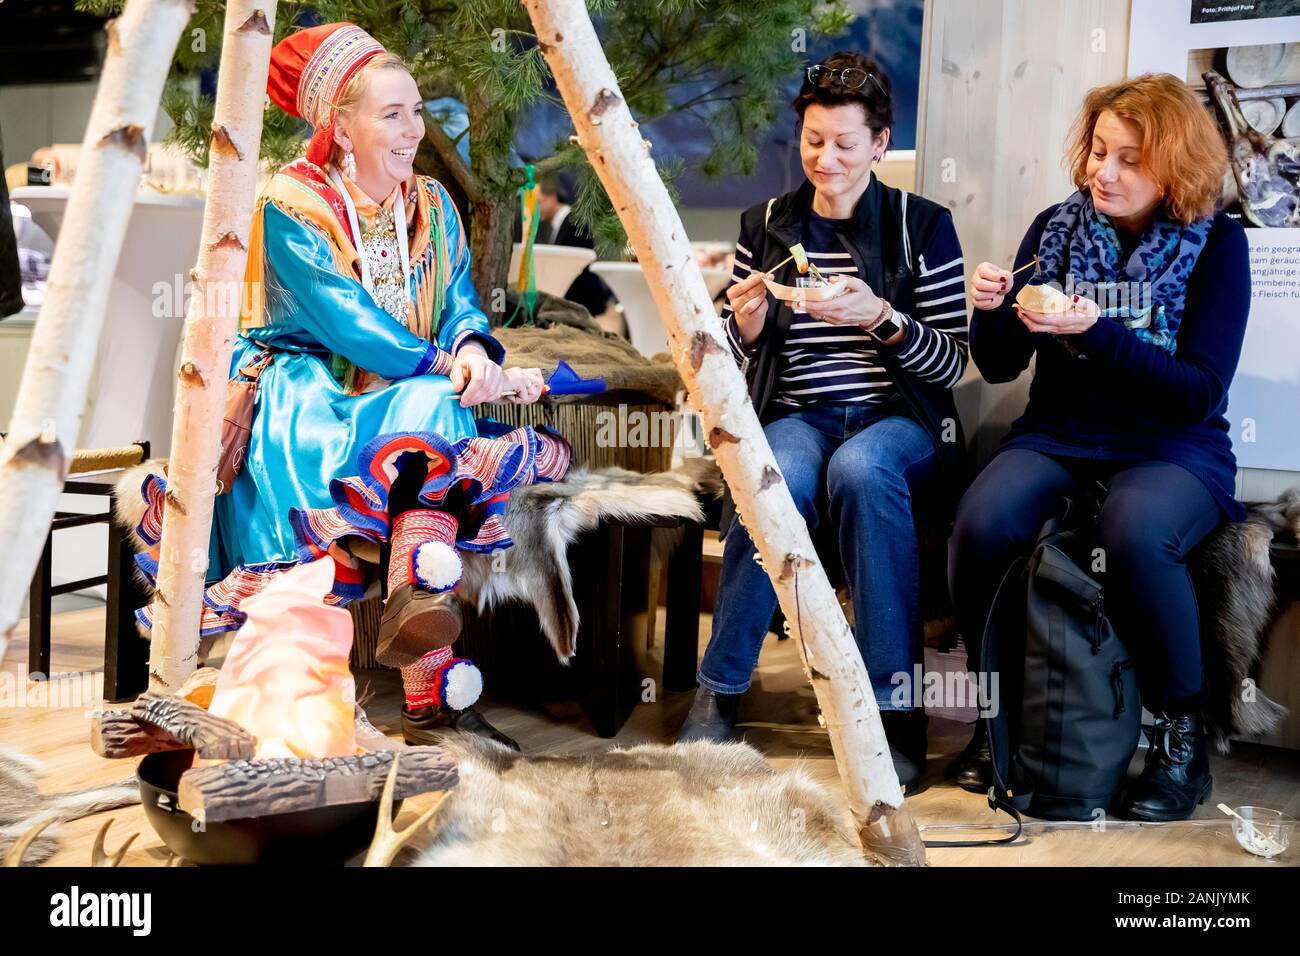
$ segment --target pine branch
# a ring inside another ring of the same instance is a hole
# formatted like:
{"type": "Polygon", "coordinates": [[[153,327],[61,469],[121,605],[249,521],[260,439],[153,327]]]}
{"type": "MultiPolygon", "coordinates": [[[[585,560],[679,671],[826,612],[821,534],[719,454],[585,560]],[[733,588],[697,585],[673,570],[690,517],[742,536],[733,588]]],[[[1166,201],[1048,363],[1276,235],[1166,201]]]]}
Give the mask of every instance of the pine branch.
{"type": "Polygon", "coordinates": [[[450,171],[471,202],[482,202],[485,198],[481,183],[464,161],[456,145],[459,135],[455,141],[451,139],[439,123],[425,113],[423,117],[426,131],[426,137],[437,152],[440,159],[450,171]]]}

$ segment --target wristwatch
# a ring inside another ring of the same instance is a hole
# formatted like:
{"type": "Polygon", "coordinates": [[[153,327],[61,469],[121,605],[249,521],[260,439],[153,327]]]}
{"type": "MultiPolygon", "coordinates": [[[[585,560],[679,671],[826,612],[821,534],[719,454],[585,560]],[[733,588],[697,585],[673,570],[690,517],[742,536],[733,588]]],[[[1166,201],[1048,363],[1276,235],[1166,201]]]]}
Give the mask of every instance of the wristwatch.
{"type": "Polygon", "coordinates": [[[884,315],[882,320],[868,330],[868,334],[879,341],[883,342],[892,338],[902,331],[903,325],[895,316],[894,311],[889,303],[884,301],[882,311],[884,315]]]}

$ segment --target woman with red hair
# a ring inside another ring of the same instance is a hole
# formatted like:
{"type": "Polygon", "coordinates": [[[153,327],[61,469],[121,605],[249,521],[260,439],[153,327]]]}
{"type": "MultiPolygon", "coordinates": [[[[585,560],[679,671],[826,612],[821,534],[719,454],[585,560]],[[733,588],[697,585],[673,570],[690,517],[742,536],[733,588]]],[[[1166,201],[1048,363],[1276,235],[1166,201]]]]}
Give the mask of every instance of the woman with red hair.
{"type": "MultiPolygon", "coordinates": [[[[1038,262],[1018,275],[985,261],[976,268],[968,288],[974,305],[970,328],[970,352],[987,382],[1011,382],[1036,358],[1028,406],[959,505],[950,552],[950,585],[972,662],[998,582],[1014,558],[1025,555],[1061,498],[1100,482],[1108,488],[1098,528],[1105,559],[1106,608],[1117,632],[1134,654],[1144,706],[1157,717],[1143,772],[1124,797],[1122,812],[1140,820],[1182,820],[1210,795],[1211,783],[1201,710],[1203,687],[1198,610],[1186,563],[1189,552],[1222,521],[1245,517],[1235,497],[1235,463],[1225,410],[1246,327],[1250,298],[1249,250],[1242,226],[1216,208],[1227,161],[1225,146],[1209,114],[1186,84],[1164,73],[1144,76],[1090,91],[1067,144],[1075,194],[1043,211],[1028,230],[1015,259],[1015,269],[1038,262]],[[1066,310],[1046,315],[1014,304],[1021,288],[1029,281],[1055,284],[1069,296],[1066,310]]],[[[961,786],[987,792],[991,777],[986,741],[978,734],[953,768],[961,786]]]]}

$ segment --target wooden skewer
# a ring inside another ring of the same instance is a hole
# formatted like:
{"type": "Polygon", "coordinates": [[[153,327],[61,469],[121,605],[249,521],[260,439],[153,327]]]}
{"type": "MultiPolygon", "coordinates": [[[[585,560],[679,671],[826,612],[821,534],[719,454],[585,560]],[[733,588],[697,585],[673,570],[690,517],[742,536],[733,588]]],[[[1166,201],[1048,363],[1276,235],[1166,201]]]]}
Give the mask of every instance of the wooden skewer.
{"type": "MultiPolygon", "coordinates": [[[[810,261],[808,262],[809,270],[814,276],[823,281],[828,281],[815,264],[810,261]]],[[[769,274],[773,274],[781,267],[795,258],[793,254],[765,271],[769,274]]]]}
{"type": "Polygon", "coordinates": [[[1033,266],[1037,266],[1039,262],[1039,258],[1035,255],[1031,261],[1018,269],[1014,270],[1011,274],[1012,277],[1020,272],[1033,266]]]}

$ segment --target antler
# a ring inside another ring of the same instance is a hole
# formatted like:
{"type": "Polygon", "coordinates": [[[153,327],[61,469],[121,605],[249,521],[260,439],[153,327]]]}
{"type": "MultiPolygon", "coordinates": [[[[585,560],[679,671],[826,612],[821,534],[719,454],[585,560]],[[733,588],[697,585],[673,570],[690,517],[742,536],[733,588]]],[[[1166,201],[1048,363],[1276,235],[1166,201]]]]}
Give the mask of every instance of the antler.
{"type": "Polygon", "coordinates": [[[396,855],[437,813],[450,791],[440,791],[435,795],[434,802],[417,820],[400,831],[394,830],[392,823],[392,813],[393,795],[400,757],[396,752],[381,796],[375,835],[363,863],[365,867],[388,867],[396,855]]]}
{"type": "Polygon", "coordinates": [[[23,866],[22,860],[30,846],[45,829],[58,820],[57,815],[50,815],[34,825],[22,835],[6,855],[0,866],[7,868],[13,868],[23,866]]]}
{"type": "Polygon", "coordinates": [[[106,833],[114,820],[108,818],[98,832],[92,848],[92,867],[115,867],[119,866],[129,847],[139,834],[135,833],[128,838],[116,853],[110,857],[105,851],[104,846],[106,833]]]}

